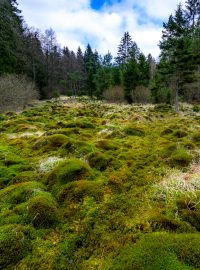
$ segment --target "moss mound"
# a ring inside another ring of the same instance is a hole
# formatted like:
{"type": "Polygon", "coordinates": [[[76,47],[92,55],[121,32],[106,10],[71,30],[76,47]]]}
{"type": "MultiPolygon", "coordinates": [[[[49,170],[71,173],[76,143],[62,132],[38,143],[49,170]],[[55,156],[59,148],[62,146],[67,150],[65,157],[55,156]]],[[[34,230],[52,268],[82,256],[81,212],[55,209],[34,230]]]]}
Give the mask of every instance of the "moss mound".
{"type": "Polygon", "coordinates": [[[94,198],[97,200],[101,200],[103,197],[103,193],[102,184],[97,182],[90,181],[84,180],[80,180],[82,181],[78,181],[72,182],[68,184],[59,192],[58,199],[61,202],[66,201],[70,202],[69,201],[73,202],[74,201],[82,201],[84,197],[89,196],[94,198]]]}
{"type": "Polygon", "coordinates": [[[0,227],[0,269],[5,269],[8,265],[17,263],[19,261],[24,257],[25,257],[30,250],[31,248],[30,242],[28,236],[28,231],[25,227],[18,225],[7,225],[9,226],[4,226],[0,227]]]}
{"type": "Polygon", "coordinates": [[[38,150],[42,149],[48,151],[57,149],[70,140],[69,139],[67,136],[66,136],[62,134],[56,134],[40,139],[34,144],[33,149],[38,150]]]}
{"type": "Polygon", "coordinates": [[[95,168],[101,171],[104,171],[108,165],[111,160],[111,157],[100,152],[96,152],[98,151],[94,152],[93,152],[87,156],[87,161],[88,159],[89,165],[93,168],[95,168]]]}
{"type": "Polygon", "coordinates": [[[57,222],[58,218],[58,213],[57,209],[56,204],[53,199],[49,196],[39,195],[41,196],[37,196],[29,200],[28,205],[28,218],[35,228],[36,227],[45,227],[45,228],[49,227],[53,225],[57,222]]]}
{"type": "Polygon", "coordinates": [[[177,148],[179,149],[175,150],[171,156],[170,161],[170,165],[173,167],[187,167],[192,161],[192,156],[183,148],[177,148]]]}
{"type": "Polygon", "coordinates": [[[34,182],[27,182],[15,184],[1,190],[0,191],[0,208],[1,210],[6,209],[12,209],[14,206],[27,201],[29,199],[38,193],[39,193],[46,189],[45,188],[41,183],[32,181],[34,182]]]}
{"type": "Polygon", "coordinates": [[[180,270],[199,269],[200,265],[200,234],[176,234],[158,233],[154,233],[144,237],[140,240],[133,246],[121,252],[119,256],[114,262],[113,266],[108,269],[113,270],[119,270],[123,269],[130,270],[134,269],[143,270],[180,270]]]}
{"type": "Polygon", "coordinates": [[[92,173],[92,171],[89,165],[85,162],[81,160],[77,159],[68,159],[70,160],[66,160],[59,163],[57,167],[50,173],[48,177],[48,181],[50,185],[57,183],[61,184],[65,184],[72,181],[77,180],[79,180],[87,177],[91,175],[92,173]]]}
{"type": "Polygon", "coordinates": [[[138,137],[143,136],[145,135],[145,132],[140,128],[132,126],[128,126],[124,128],[124,132],[126,135],[133,136],[140,136],[138,137]]]}

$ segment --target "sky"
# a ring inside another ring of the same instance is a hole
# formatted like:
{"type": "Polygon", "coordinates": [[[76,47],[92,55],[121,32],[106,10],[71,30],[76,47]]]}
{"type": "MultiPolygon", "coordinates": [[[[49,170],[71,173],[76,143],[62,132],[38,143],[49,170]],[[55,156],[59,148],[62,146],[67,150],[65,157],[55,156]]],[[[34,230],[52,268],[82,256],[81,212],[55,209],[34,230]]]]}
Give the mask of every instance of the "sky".
{"type": "Polygon", "coordinates": [[[28,26],[37,28],[44,32],[51,27],[56,33],[58,43],[63,47],[66,46],[71,50],[76,51],[79,45],[84,50],[88,43],[102,55],[106,54],[109,50],[115,57],[117,53],[117,48],[125,31],[128,31],[133,39],[144,54],[147,55],[151,53],[153,57],[157,59],[159,52],[158,44],[162,34],[162,23],[167,20],[170,14],[173,14],[180,0],[128,0],[40,0],[18,0],[18,8],[22,10],[22,14],[28,26]]]}

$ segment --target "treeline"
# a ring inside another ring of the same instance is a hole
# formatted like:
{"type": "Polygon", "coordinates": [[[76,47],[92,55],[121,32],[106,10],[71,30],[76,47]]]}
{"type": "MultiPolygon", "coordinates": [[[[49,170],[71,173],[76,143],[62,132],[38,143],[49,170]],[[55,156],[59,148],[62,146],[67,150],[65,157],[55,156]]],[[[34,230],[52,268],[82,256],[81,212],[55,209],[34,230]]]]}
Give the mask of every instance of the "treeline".
{"type": "Polygon", "coordinates": [[[174,15],[170,15],[168,22],[163,24],[163,36],[160,42],[161,56],[157,64],[151,55],[145,56],[140,50],[137,45],[132,39],[128,32],[125,32],[118,47],[118,52],[117,57],[113,58],[109,52],[102,57],[98,52],[93,50],[89,44],[83,52],[79,46],[76,52],[71,51],[68,47],[61,48],[56,39],[56,33],[50,28],[43,33],[33,28],[29,28],[25,23],[17,6],[16,0],[1,0],[0,5],[0,75],[9,74],[21,74],[25,75],[33,81],[37,86],[39,90],[41,98],[55,97],[61,94],[68,95],[88,95],[115,101],[123,101],[125,98],[129,103],[136,102],[144,103],[152,101],[155,102],[166,102],[170,103],[181,97],[185,101],[194,102],[200,100],[200,0],[188,0],[184,9],[179,5],[174,15]]]}

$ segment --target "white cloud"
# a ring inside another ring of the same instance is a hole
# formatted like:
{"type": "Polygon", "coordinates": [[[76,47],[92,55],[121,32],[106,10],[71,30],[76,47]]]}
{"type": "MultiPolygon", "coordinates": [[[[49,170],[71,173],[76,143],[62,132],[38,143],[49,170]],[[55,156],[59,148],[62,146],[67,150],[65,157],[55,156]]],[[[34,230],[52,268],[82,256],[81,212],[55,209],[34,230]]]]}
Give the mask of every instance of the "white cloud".
{"type": "Polygon", "coordinates": [[[117,47],[124,32],[129,31],[133,39],[145,54],[151,53],[154,57],[158,57],[159,51],[158,45],[161,35],[161,31],[162,29],[161,22],[166,19],[175,9],[179,1],[171,0],[166,1],[162,0],[154,0],[153,3],[149,0],[140,0],[140,2],[133,0],[125,0],[116,3],[114,0],[112,6],[105,5],[99,12],[90,8],[90,0],[59,0],[55,1],[51,0],[19,0],[19,8],[21,9],[25,19],[29,26],[33,26],[42,30],[43,31],[51,27],[56,31],[58,41],[63,46],[67,46],[75,52],[79,44],[83,49],[89,42],[93,48],[98,50],[102,54],[108,53],[108,49],[115,57],[117,51],[117,47]],[[160,25],[155,23],[155,20],[161,20],[160,25]]]}

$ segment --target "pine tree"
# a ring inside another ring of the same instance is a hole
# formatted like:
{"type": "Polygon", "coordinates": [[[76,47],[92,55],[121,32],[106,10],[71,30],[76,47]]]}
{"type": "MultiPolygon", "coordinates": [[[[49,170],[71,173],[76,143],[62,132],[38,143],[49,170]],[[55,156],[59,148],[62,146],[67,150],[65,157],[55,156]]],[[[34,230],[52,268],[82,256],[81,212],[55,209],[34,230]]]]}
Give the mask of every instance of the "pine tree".
{"type": "Polygon", "coordinates": [[[133,49],[134,44],[130,35],[129,32],[125,32],[123,37],[122,38],[119,46],[118,47],[118,51],[117,56],[115,60],[116,60],[117,64],[123,67],[129,61],[131,57],[131,53],[133,49]]]}
{"type": "Polygon", "coordinates": [[[24,32],[23,25],[23,20],[20,14],[22,12],[17,8],[17,4],[16,0],[1,0],[0,3],[0,74],[5,73],[14,73],[12,72],[21,73],[24,71],[24,56],[23,51],[24,47],[23,30],[24,32]]]}

